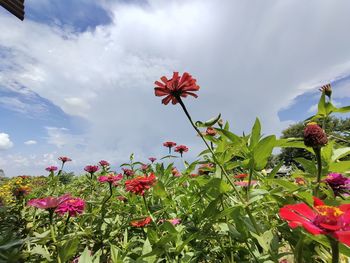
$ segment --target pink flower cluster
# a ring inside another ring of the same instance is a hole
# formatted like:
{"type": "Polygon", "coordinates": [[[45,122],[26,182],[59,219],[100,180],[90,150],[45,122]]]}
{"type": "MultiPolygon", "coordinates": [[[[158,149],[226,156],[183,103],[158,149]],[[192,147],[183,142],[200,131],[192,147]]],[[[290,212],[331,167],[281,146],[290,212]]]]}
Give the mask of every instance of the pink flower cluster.
{"type": "Polygon", "coordinates": [[[60,215],[63,215],[68,212],[70,216],[77,216],[75,215],[80,214],[84,211],[85,205],[85,201],[79,198],[73,197],[69,194],[66,194],[59,197],[51,197],[51,196],[43,198],[37,199],[32,199],[28,201],[27,205],[42,209],[54,211],[60,215]]]}
{"type": "Polygon", "coordinates": [[[98,179],[99,182],[104,183],[102,182],[107,182],[111,184],[116,185],[116,182],[122,180],[123,176],[122,174],[116,174],[110,173],[112,174],[109,174],[105,176],[100,176],[98,179]]]}

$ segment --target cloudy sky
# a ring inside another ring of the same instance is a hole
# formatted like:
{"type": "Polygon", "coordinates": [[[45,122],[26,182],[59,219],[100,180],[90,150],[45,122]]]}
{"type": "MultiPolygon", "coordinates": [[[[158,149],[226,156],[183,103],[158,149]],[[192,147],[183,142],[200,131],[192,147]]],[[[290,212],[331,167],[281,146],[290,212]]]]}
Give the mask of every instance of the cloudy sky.
{"type": "Polygon", "coordinates": [[[134,152],[137,159],[146,162],[149,156],[161,157],[167,153],[162,143],[167,140],[172,140],[189,146],[188,158],[193,159],[202,149],[199,139],[191,129],[179,106],[161,105],[160,99],[154,96],[154,81],[164,75],[171,76],[173,71],[190,72],[197,80],[201,87],[198,99],[188,98],[186,103],[195,120],[206,120],[221,112],[224,119],[229,121],[234,132],[248,131],[257,116],[262,120],[264,132],[278,134],[291,123],[304,119],[314,113],[319,93],[318,88],[329,81],[333,84],[335,104],[344,106],[350,104],[350,36],[347,32],[350,24],[350,1],[312,0],[306,1],[288,0],[245,1],[237,0],[136,0],[132,1],[58,0],[26,0],[26,19],[22,22],[0,7],[0,167],[10,176],[21,174],[43,174],[46,166],[56,164],[57,157],[63,155],[71,157],[75,161],[68,165],[67,170],[81,172],[85,164],[93,164],[102,159],[110,161],[115,168],[127,160],[130,153],[134,152]]]}

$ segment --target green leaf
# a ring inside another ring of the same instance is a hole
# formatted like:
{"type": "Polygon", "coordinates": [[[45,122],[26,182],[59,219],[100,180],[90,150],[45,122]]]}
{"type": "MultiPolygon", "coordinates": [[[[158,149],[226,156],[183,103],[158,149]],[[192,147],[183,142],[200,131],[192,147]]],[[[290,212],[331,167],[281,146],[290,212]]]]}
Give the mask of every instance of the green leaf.
{"type": "Polygon", "coordinates": [[[333,162],[338,160],[344,157],[345,157],[350,154],[350,147],[342,147],[344,148],[335,149],[333,150],[333,154],[331,158],[331,159],[333,162]]]}
{"type": "Polygon", "coordinates": [[[345,113],[350,112],[350,106],[346,106],[346,107],[337,108],[333,110],[334,112],[341,113],[345,113]]]}
{"type": "Polygon", "coordinates": [[[264,168],[267,165],[268,159],[271,155],[273,149],[275,145],[276,139],[275,135],[271,135],[264,138],[257,144],[253,152],[253,155],[255,167],[256,170],[260,170],[264,168]]]}
{"type": "Polygon", "coordinates": [[[317,115],[324,116],[326,116],[326,107],[325,94],[323,91],[322,94],[318,103],[318,110],[317,115]]]}
{"type": "Polygon", "coordinates": [[[32,254],[36,254],[41,256],[50,262],[51,261],[51,257],[47,250],[44,249],[42,245],[36,245],[31,251],[30,253],[32,254]]]}
{"type": "Polygon", "coordinates": [[[215,129],[220,132],[228,139],[232,142],[237,144],[241,142],[242,141],[240,137],[231,132],[224,129],[215,129]]]}
{"type": "Polygon", "coordinates": [[[252,232],[251,231],[252,236],[254,236],[257,240],[260,245],[266,252],[270,250],[270,246],[272,241],[274,237],[272,230],[268,230],[261,235],[260,236],[252,232]]]}
{"type": "Polygon", "coordinates": [[[269,179],[273,179],[277,173],[284,163],[284,160],[281,160],[273,169],[269,174],[268,177],[269,179]]]}
{"type": "Polygon", "coordinates": [[[339,162],[331,163],[329,166],[329,171],[333,172],[342,173],[350,170],[350,161],[341,161],[343,162],[339,162]]]}
{"type": "Polygon", "coordinates": [[[115,246],[111,244],[110,247],[111,254],[111,258],[113,263],[123,263],[123,261],[119,256],[119,249],[115,246]]]}
{"type": "Polygon", "coordinates": [[[231,190],[231,186],[226,183],[226,182],[219,178],[213,178],[209,180],[209,182],[205,185],[204,189],[207,194],[215,198],[220,194],[222,194],[226,193],[231,190]]]}
{"type": "Polygon", "coordinates": [[[160,197],[164,198],[167,197],[167,192],[166,194],[165,188],[162,182],[158,180],[156,185],[154,185],[153,190],[154,195],[160,197]]]}
{"type": "Polygon", "coordinates": [[[67,241],[61,246],[58,252],[58,256],[60,257],[61,261],[61,262],[65,262],[69,260],[71,257],[75,255],[78,248],[78,246],[80,242],[78,238],[74,238],[67,241]]]}
{"type": "Polygon", "coordinates": [[[260,122],[258,118],[256,118],[255,122],[252,129],[250,137],[249,148],[252,149],[256,146],[259,141],[261,136],[261,126],[260,122]]]}
{"type": "Polygon", "coordinates": [[[89,247],[86,247],[81,255],[80,255],[78,263],[93,263],[93,257],[89,254],[91,253],[88,248],[89,247]]]}
{"type": "Polygon", "coordinates": [[[207,127],[215,125],[219,120],[221,117],[221,113],[216,117],[212,118],[209,120],[204,122],[204,123],[200,121],[198,121],[194,124],[198,127],[207,127]]]}
{"type": "Polygon", "coordinates": [[[305,170],[307,172],[312,175],[316,175],[317,171],[317,169],[314,161],[312,160],[308,160],[304,158],[300,157],[299,158],[295,158],[294,160],[301,164],[305,170]]]}
{"type": "Polygon", "coordinates": [[[293,192],[299,189],[299,187],[295,185],[295,184],[285,180],[281,179],[267,179],[269,180],[266,180],[270,182],[281,186],[287,190],[293,192]]]}

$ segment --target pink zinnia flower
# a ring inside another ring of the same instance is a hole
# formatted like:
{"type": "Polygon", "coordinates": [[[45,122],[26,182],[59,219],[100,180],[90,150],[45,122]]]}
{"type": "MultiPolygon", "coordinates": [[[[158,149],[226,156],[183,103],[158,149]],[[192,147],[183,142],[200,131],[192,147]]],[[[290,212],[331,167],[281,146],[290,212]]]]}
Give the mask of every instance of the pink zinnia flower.
{"type": "Polygon", "coordinates": [[[172,175],[176,177],[180,177],[181,175],[181,174],[175,166],[172,170],[172,175]]]}
{"type": "Polygon", "coordinates": [[[49,172],[53,172],[57,170],[58,168],[55,166],[50,166],[45,169],[45,170],[49,172]]]}
{"type": "Polygon", "coordinates": [[[91,174],[96,173],[94,172],[98,171],[99,167],[94,165],[87,165],[84,169],[85,171],[91,174]]]}
{"type": "Polygon", "coordinates": [[[171,148],[176,146],[177,144],[175,142],[167,141],[168,142],[164,142],[163,145],[164,146],[168,148],[169,150],[169,155],[171,152],[171,148]]]}
{"type": "Polygon", "coordinates": [[[138,195],[142,195],[143,196],[146,190],[150,189],[152,185],[156,182],[156,178],[154,174],[152,172],[149,176],[145,175],[143,176],[139,176],[133,179],[127,180],[125,183],[126,192],[127,191],[134,193],[138,195]]]}
{"type": "MultiPolygon", "coordinates": [[[[236,186],[237,185],[243,187],[248,187],[248,183],[250,182],[246,181],[237,181],[239,182],[234,182],[236,186]]],[[[256,185],[257,183],[257,181],[256,180],[252,180],[250,185],[256,185]]]]}
{"type": "Polygon", "coordinates": [[[196,79],[192,78],[191,74],[185,72],[181,77],[178,72],[174,72],[173,76],[170,80],[166,76],[161,77],[161,82],[156,80],[155,85],[156,85],[155,90],[155,95],[160,97],[167,96],[161,102],[166,105],[171,101],[173,105],[177,104],[180,97],[187,97],[188,95],[192,96],[196,98],[198,97],[194,92],[199,90],[200,88],[196,83],[196,79]]]}
{"type": "Polygon", "coordinates": [[[56,208],[60,204],[66,200],[70,198],[71,198],[70,194],[68,194],[58,197],[47,197],[39,199],[32,199],[28,201],[27,205],[42,209],[52,209],[56,208]]]}
{"type": "Polygon", "coordinates": [[[69,216],[73,217],[77,215],[78,214],[82,214],[84,210],[85,206],[85,202],[83,199],[71,197],[72,198],[70,198],[59,204],[55,211],[57,213],[62,216],[63,215],[66,213],[69,213],[69,216]]]}
{"type": "Polygon", "coordinates": [[[122,174],[117,174],[117,175],[112,173],[105,176],[99,176],[98,181],[101,182],[107,182],[113,184],[114,184],[118,181],[122,180],[123,176],[122,174]]]}
{"type": "Polygon", "coordinates": [[[73,160],[65,156],[62,156],[57,159],[63,162],[62,163],[68,162],[73,160]]]}
{"type": "Polygon", "coordinates": [[[100,166],[105,167],[110,165],[110,163],[108,161],[102,160],[99,162],[100,166]]]}
{"type": "Polygon", "coordinates": [[[132,176],[134,175],[134,171],[132,169],[122,168],[124,175],[129,176],[127,177],[132,176]]]}
{"type": "Polygon", "coordinates": [[[314,201],[313,208],[304,203],[300,203],[292,205],[286,205],[280,209],[279,215],[282,219],[286,220],[291,228],[302,227],[311,234],[316,235],[322,234],[325,235],[329,235],[350,247],[350,204],[345,204],[338,207],[325,205],[320,199],[313,197],[314,201]]]}
{"type": "Polygon", "coordinates": [[[147,159],[153,163],[158,159],[154,157],[150,157],[147,159]]]}
{"type": "Polygon", "coordinates": [[[177,152],[179,152],[181,156],[181,158],[184,152],[188,152],[188,150],[189,150],[187,146],[183,145],[178,145],[180,146],[176,146],[174,151],[177,152]]]}
{"type": "Polygon", "coordinates": [[[349,195],[350,191],[350,178],[346,177],[341,174],[335,173],[330,173],[324,181],[331,187],[333,191],[335,196],[341,196],[341,194],[344,194],[349,195]]]}

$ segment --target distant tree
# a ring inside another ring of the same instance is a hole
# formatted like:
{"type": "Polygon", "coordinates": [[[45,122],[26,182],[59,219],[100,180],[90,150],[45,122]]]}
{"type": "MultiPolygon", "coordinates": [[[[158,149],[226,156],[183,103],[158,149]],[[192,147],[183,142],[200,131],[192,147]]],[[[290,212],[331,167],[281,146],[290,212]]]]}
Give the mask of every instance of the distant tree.
{"type": "Polygon", "coordinates": [[[66,185],[70,183],[73,179],[73,177],[76,175],[72,172],[62,172],[59,176],[59,180],[62,184],[66,185]]]}
{"type": "MultiPolygon", "coordinates": [[[[325,130],[329,138],[334,139],[339,145],[346,146],[350,147],[350,118],[343,119],[334,117],[332,116],[327,119],[325,125],[325,130]]],[[[292,159],[299,157],[303,157],[307,159],[312,159],[312,154],[304,149],[294,148],[283,148],[281,152],[278,156],[278,160],[284,160],[285,165],[290,165],[293,163],[299,165],[292,159]]],[[[281,138],[303,138],[303,132],[306,125],[302,122],[298,122],[298,123],[291,125],[286,129],[282,131],[282,135],[281,138]]]]}

